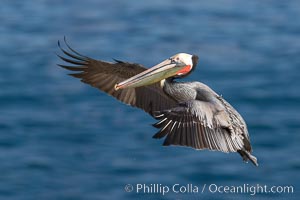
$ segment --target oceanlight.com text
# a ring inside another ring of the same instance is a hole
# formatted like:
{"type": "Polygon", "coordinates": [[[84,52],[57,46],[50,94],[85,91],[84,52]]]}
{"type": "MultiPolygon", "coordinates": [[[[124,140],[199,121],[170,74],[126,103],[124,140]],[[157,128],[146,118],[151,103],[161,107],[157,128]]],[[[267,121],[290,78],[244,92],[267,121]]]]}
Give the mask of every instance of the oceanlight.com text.
{"type": "Polygon", "coordinates": [[[204,184],[200,185],[192,184],[181,184],[177,183],[170,185],[155,183],[148,184],[142,183],[135,184],[126,184],[124,190],[127,192],[133,192],[139,194],[158,194],[165,195],[169,193],[186,194],[200,194],[204,193],[219,194],[248,194],[252,196],[258,194],[273,194],[277,193],[280,194],[284,193],[286,194],[290,194],[294,193],[294,187],[290,185],[275,185],[269,186],[265,184],[252,184],[230,185],[225,185],[210,183],[212,184],[204,184]]]}

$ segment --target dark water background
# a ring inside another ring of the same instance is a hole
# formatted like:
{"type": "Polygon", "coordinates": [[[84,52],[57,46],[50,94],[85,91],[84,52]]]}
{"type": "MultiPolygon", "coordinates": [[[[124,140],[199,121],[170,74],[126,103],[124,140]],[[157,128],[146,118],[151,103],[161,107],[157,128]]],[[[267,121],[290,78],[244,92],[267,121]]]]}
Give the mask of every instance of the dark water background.
{"type": "Polygon", "coordinates": [[[22,200],[27,199],[193,199],[236,199],[253,197],[249,194],[212,194],[207,191],[202,194],[144,194],[127,193],[123,190],[126,184],[147,183],[158,183],[171,186],[176,183],[184,185],[190,183],[198,186],[214,183],[218,185],[293,185],[295,194],[255,194],[256,199],[299,199],[299,183],[300,161],[299,157],[300,107],[300,4],[298,0],[284,1],[240,1],[236,0],[200,1],[174,1],[170,0],[132,1],[67,0],[15,1],[3,0],[0,9],[0,199],[22,200]],[[62,62],[53,53],[58,52],[57,39],[63,39],[64,34],[75,49],[91,57],[106,60],[117,59],[141,63],[149,67],[178,52],[186,52],[200,55],[200,60],[197,70],[187,79],[204,82],[226,98],[231,104],[237,108],[247,121],[254,151],[259,160],[260,166],[256,168],[250,164],[244,164],[238,154],[224,154],[219,152],[197,151],[187,148],[161,146],[162,140],[154,140],[150,137],[157,131],[149,125],[155,121],[143,112],[126,106],[69,76],[55,64],[62,62]]]}

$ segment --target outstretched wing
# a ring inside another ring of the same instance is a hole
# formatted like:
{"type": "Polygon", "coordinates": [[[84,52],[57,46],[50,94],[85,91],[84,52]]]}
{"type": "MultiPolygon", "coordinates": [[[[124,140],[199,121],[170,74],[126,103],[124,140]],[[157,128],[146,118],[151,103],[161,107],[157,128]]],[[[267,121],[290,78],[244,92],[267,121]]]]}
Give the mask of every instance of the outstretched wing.
{"type": "MultiPolygon", "coordinates": [[[[181,104],[176,107],[162,111],[156,112],[155,111],[156,119],[161,120],[153,125],[161,130],[152,137],[157,138],[161,138],[166,136],[166,138],[163,145],[178,145],[191,147],[197,149],[203,149],[218,150],[224,152],[235,152],[245,149],[245,144],[247,139],[242,130],[231,126],[232,120],[226,111],[227,109],[214,101],[208,101],[192,100],[181,104]]],[[[249,152],[251,149],[247,149],[249,152]]]]}
{"type": "Polygon", "coordinates": [[[116,59],[116,63],[111,63],[93,59],[82,55],[75,51],[67,44],[65,39],[65,43],[68,48],[68,51],[62,48],[59,41],[58,42],[59,47],[66,57],[58,55],[61,59],[70,64],[72,64],[71,66],[67,65],[58,65],[64,68],[76,72],[69,75],[81,79],[81,81],[99,89],[119,100],[124,103],[142,109],[153,116],[152,112],[167,109],[173,107],[177,103],[172,99],[171,99],[166,95],[164,93],[160,87],[159,83],[154,84],[147,86],[137,88],[133,88],[118,90],[116,91],[114,88],[115,84],[120,82],[146,70],[142,65],[118,61],[116,59]]]}

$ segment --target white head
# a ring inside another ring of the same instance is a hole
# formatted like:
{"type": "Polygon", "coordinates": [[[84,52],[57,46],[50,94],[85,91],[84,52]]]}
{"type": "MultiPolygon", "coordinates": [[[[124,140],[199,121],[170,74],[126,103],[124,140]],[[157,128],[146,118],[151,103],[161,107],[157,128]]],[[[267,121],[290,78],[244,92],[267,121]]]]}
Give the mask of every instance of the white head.
{"type": "Polygon", "coordinates": [[[176,73],[176,77],[183,76],[187,75],[188,74],[196,67],[198,59],[198,56],[193,55],[185,53],[179,53],[175,55],[171,57],[170,56],[170,60],[175,63],[183,63],[185,66],[186,67],[180,70],[176,73]]]}

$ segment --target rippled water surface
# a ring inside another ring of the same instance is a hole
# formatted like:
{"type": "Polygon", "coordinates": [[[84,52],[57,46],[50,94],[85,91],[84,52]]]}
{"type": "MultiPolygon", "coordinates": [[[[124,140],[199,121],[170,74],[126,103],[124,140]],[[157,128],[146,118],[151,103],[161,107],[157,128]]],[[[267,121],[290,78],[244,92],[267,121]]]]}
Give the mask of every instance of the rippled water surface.
{"type": "Polygon", "coordinates": [[[168,0],[136,1],[101,1],[97,0],[81,1],[77,0],[71,1],[46,0],[36,1],[3,1],[0,7],[0,111],[0,199],[63,199],[231,199],[250,198],[250,194],[230,194],[211,193],[207,190],[196,194],[192,193],[144,194],[128,193],[124,191],[125,184],[159,184],[171,186],[177,183],[182,185],[191,184],[201,187],[205,184],[229,185],[258,184],[270,186],[277,185],[281,186],[290,185],[294,186],[294,194],[255,194],[258,199],[299,199],[299,181],[300,161],[299,157],[300,107],[300,6],[299,1],[240,1],[236,0],[198,1],[174,1],[168,0]],[[189,148],[169,147],[161,147],[162,140],[154,140],[150,137],[157,131],[150,125],[156,121],[142,111],[134,109],[122,104],[91,87],[67,75],[66,71],[55,66],[61,62],[54,53],[58,52],[57,41],[65,36],[74,48],[86,55],[105,60],[117,59],[141,63],[149,67],[178,52],[186,52],[199,55],[200,59],[197,69],[187,80],[196,80],[206,83],[230,102],[244,117],[247,122],[255,155],[259,158],[260,167],[256,168],[250,164],[243,163],[239,155],[205,151],[196,151],[189,148]]]}

